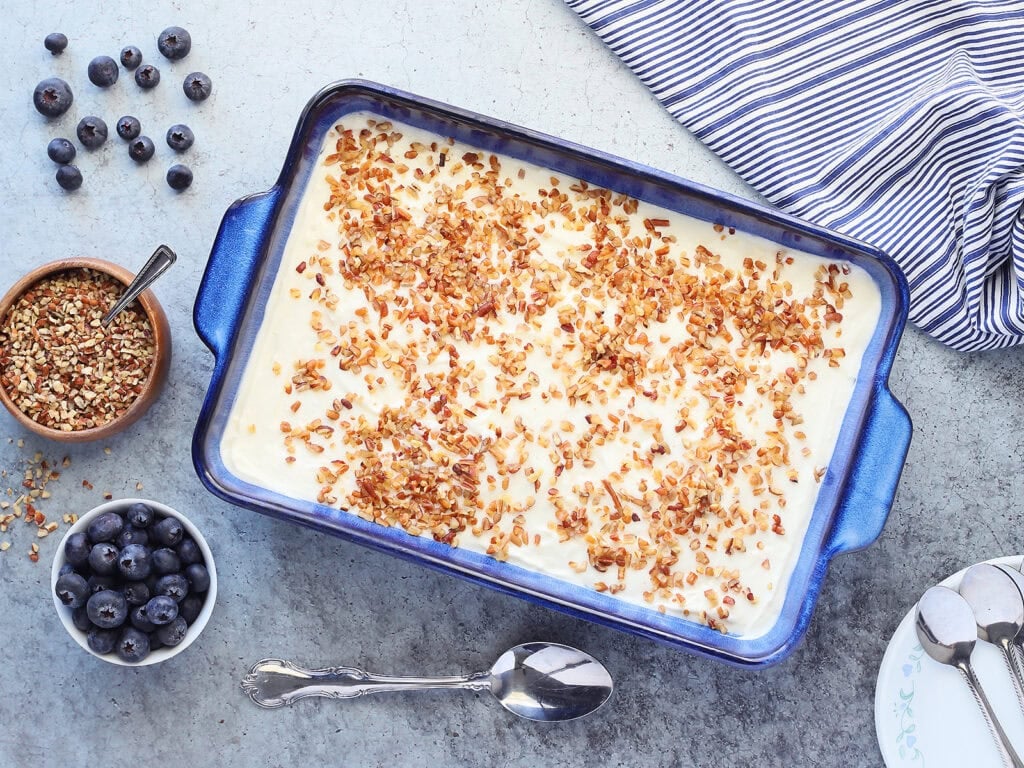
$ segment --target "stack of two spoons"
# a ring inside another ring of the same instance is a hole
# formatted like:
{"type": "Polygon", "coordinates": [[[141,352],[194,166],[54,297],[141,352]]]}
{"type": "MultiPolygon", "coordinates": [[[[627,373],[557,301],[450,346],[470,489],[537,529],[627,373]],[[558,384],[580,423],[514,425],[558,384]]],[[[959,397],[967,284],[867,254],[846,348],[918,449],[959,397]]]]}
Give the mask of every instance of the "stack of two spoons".
{"type": "Polygon", "coordinates": [[[970,662],[977,638],[992,643],[1000,648],[1010,674],[1020,707],[1024,713],[1024,665],[1020,646],[1024,641],[1024,576],[1018,571],[1008,567],[982,563],[968,569],[961,580],[958,592],[944,586],[931,587],[918,602],[915,625],[918,637],[925,651],[935,660],[954,667],[960,671],[975,697],[998,746],[1004,763],[1013,768],[1024,768],[1024,763],[1013,748],[992,707],[970,662]]]}

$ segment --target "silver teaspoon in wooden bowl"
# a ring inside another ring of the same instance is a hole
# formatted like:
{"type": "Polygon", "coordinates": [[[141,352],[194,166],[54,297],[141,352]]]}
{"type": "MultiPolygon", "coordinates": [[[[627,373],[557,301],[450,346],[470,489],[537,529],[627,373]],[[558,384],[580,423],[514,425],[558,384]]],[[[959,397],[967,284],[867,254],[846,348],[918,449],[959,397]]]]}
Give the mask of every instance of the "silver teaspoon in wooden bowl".
{"type": "Polygon", "coordinates": [[[534,642],[515,646],[502,654],[489,671],[460,676],[427,678],[384,676],[349,667],[307,669],[281,659],[266,659],[256,663],[242,681],[242,689],[257,705],[267,708],[277,708],[307,697],[350,698],[376,693],[443,688],[489,691],[505,709],[523,718],[538,721],[563,721],[583,717],[600,708],[609,698],[614,687],[611,676],[602,664],[581,650],[554,643],[534,642]]]}
{"type": "Polygon", "coordinates": [[[943,586],[935,586],[926,591],[918,602],[915,624],[917,635],[925,651],[932,659],[955,668],[960,672],[971,690],[980,708],[1005,764],[1011,768],[1024,768],[1024,764],[1013,748],[978,680],[970,661],[977,639],[977,628],[973,611],[965,599],[958,592],[943,586]]]}

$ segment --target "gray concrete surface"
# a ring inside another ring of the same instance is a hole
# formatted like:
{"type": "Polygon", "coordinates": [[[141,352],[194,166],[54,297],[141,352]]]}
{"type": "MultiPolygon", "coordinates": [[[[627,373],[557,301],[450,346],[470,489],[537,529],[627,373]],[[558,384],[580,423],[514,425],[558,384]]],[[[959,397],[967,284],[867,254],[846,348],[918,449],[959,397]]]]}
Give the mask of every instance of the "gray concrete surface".
{"type": "Polygon", "coordinates": [[[833,563],[805,644],[785,663],[763,672],[738,671],[553,612],[341,541],[228,506],[203,491],[188,456],[192,427],[211,372],[211,357],[192,332],[190,307],[220,216],[233,199],[273,184],[301,106],[322,85],[342,77],[364,76],[638,160],[751,198],[754,194],[670,119],[642,87],[558,0],[359,3],[347,0],[305,10],[266,0],[248,3],[150,2],[141,7],[0,0],[5,55],[0,72],[0,283],[6,286],[34,265],[72,254],[94,254],[137,267],[159,241],[175,247],[180,261],[156,290],[173,324],[175,354],[167,390],[150,414],[127,433],[107,443],[66,448],[28,438],[6,414],[0,414],[0,468],[13,472],[36,451],[73,460],[43,509],[51,516],[90,509],[109,491],[116,497],[141,493],[183,510],[201,526],[217,555],[222,590],[212,621],[199,641],[177,660],[153,668],[124,670],[85,656],[60,629],[48,591],[49,562],[58,539],[42,540],[40,563],[27,560],[31,532],[21,526],[0,537],[14,545],[0,559],[0,766],[115,765],[133,749],[154,766],[729,766],[880,766],[873,725],[873,683],[888,637],[918,594],[938,578],[983,558],[1021,551],[1023,350],[969,356],[953,353],[910,330],[901,346],[892,385],[915,419],[915,439],[891,518],[878,544],[833,563]],[[612,704],[590,719],[564,725],[539,725],[513,719],[484,695],[444,694],[311,703],[272,713],[256,709],[239,691],[238,680],[248,663],[271,654],[318,664],[349,663],[397,673],[437,673],[484,668],[505,646],[536,637],[582,646],[606,662],[619,685],[612,704]],[[53,135],[71,135],[78,117],[136,114],[159,147],[148,167],[135,168],[116,136],[97,152],[79,154],[86,186],[70,197],[57,190],[44,146],[53,135]],[[136,43],[164,72],[160,88],[143,95],[125,75],[108,93],[92,87],[84,75],[90,57],[136,43]],[[189,122],[198,137],[188,156],[196,184],[178,197],[162,181],[172,156],[161,138],[169,123],[189,122]],[[66,76],[77,92],[73,111],[50,126],[31,108],[31,86],[50,73],[66,76]],[[190,28],[194,43],[190,58],[170,66],[155,53],[155,35],[169,23],[190,28]],[[213,77],[215,96],[199,107],[184,100],[180,77],[194,68],[213,77]],[[57,29],[72,38],[68,52],[55,60],[41,47],[44,35],[57,29]]]}

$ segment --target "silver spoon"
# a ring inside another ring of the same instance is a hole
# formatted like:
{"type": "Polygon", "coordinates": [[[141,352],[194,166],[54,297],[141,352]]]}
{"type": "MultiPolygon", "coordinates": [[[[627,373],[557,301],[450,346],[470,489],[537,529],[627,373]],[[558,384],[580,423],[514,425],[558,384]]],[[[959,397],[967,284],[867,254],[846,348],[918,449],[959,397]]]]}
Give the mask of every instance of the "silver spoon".
{"type": "Polygon", "coordinates": [[[521,717],[537,721],[562,721],[583,717],[601,707],[613,692],[613,682],[606,668],[588,654],[574,648],[554,643],[534,642],[515,646],[503,654],[488,671],[461,676],[428,678],[383,676],[348,667],[306,669],[281,659],[266,659],[256,663],[242,681],[242,689],[258,706],[276,708],[306,697],[349,698],[380,692],[450,688],[466,690],[488,690],[504,708],[521,717]]]}
{"type": "Polygon", "coordinates": [[[1013,579],[1008,573],[992,564],[982,563],[970,567],[963,576],[958,591],[969,604],[973,612],[977,626],[977,634],[980,639],[998,646],[1001,650],[1011,677],[1020,708],[1024,713],[1024,681],[1013,643],[1024,626],[1024,598],[1013,579]]]}
{"type": "Polygon", "coordinates": [[[119,313],[128,306],[175,262],[177,256],[167,245],[160,245],[128,286],[121,297],[111,308],[101,322],[103,327],[107,327],[119,313]]]}
{"type": "Polygon", "coordinates": [[[977,640],[977,628],[973,612],[965,599],[954,590],[941,586],[935,586],[926,591],[919,601],[917,607],[915,626],[918,638],[929,656],[940,663],[952,666],[961,673],[971,690],[979,706],[998,747],[1004,764],[1013,768],[1024,768],[1024,764],[1013,748],[999,722],[970,663],[970,658],[977,640]]]}

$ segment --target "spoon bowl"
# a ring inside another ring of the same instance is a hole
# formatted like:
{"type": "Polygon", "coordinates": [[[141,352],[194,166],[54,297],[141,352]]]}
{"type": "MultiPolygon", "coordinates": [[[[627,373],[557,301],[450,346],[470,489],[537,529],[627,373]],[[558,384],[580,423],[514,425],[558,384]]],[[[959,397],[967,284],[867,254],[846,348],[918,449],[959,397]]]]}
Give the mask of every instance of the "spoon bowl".
{"type": "Polygon", "coordinates": [[[308,669],[282,659],[264,659],[253,665],[242,681],[243,691],[258,705],[265,708],[277,708],[307,697],[350,698],[381,692],[451,688],[467,690],[488,690],[505,709],[521,717],[536,721],[560,721],[576,719],[596,711],[610,698],[614,682],[605,667],[587,653],[562,644],[543,642],[519,644],[503,653],[487,672],[478,672],[463,676],[427,678],[384,676],[349,667],[335,667],[308,669]]]}

